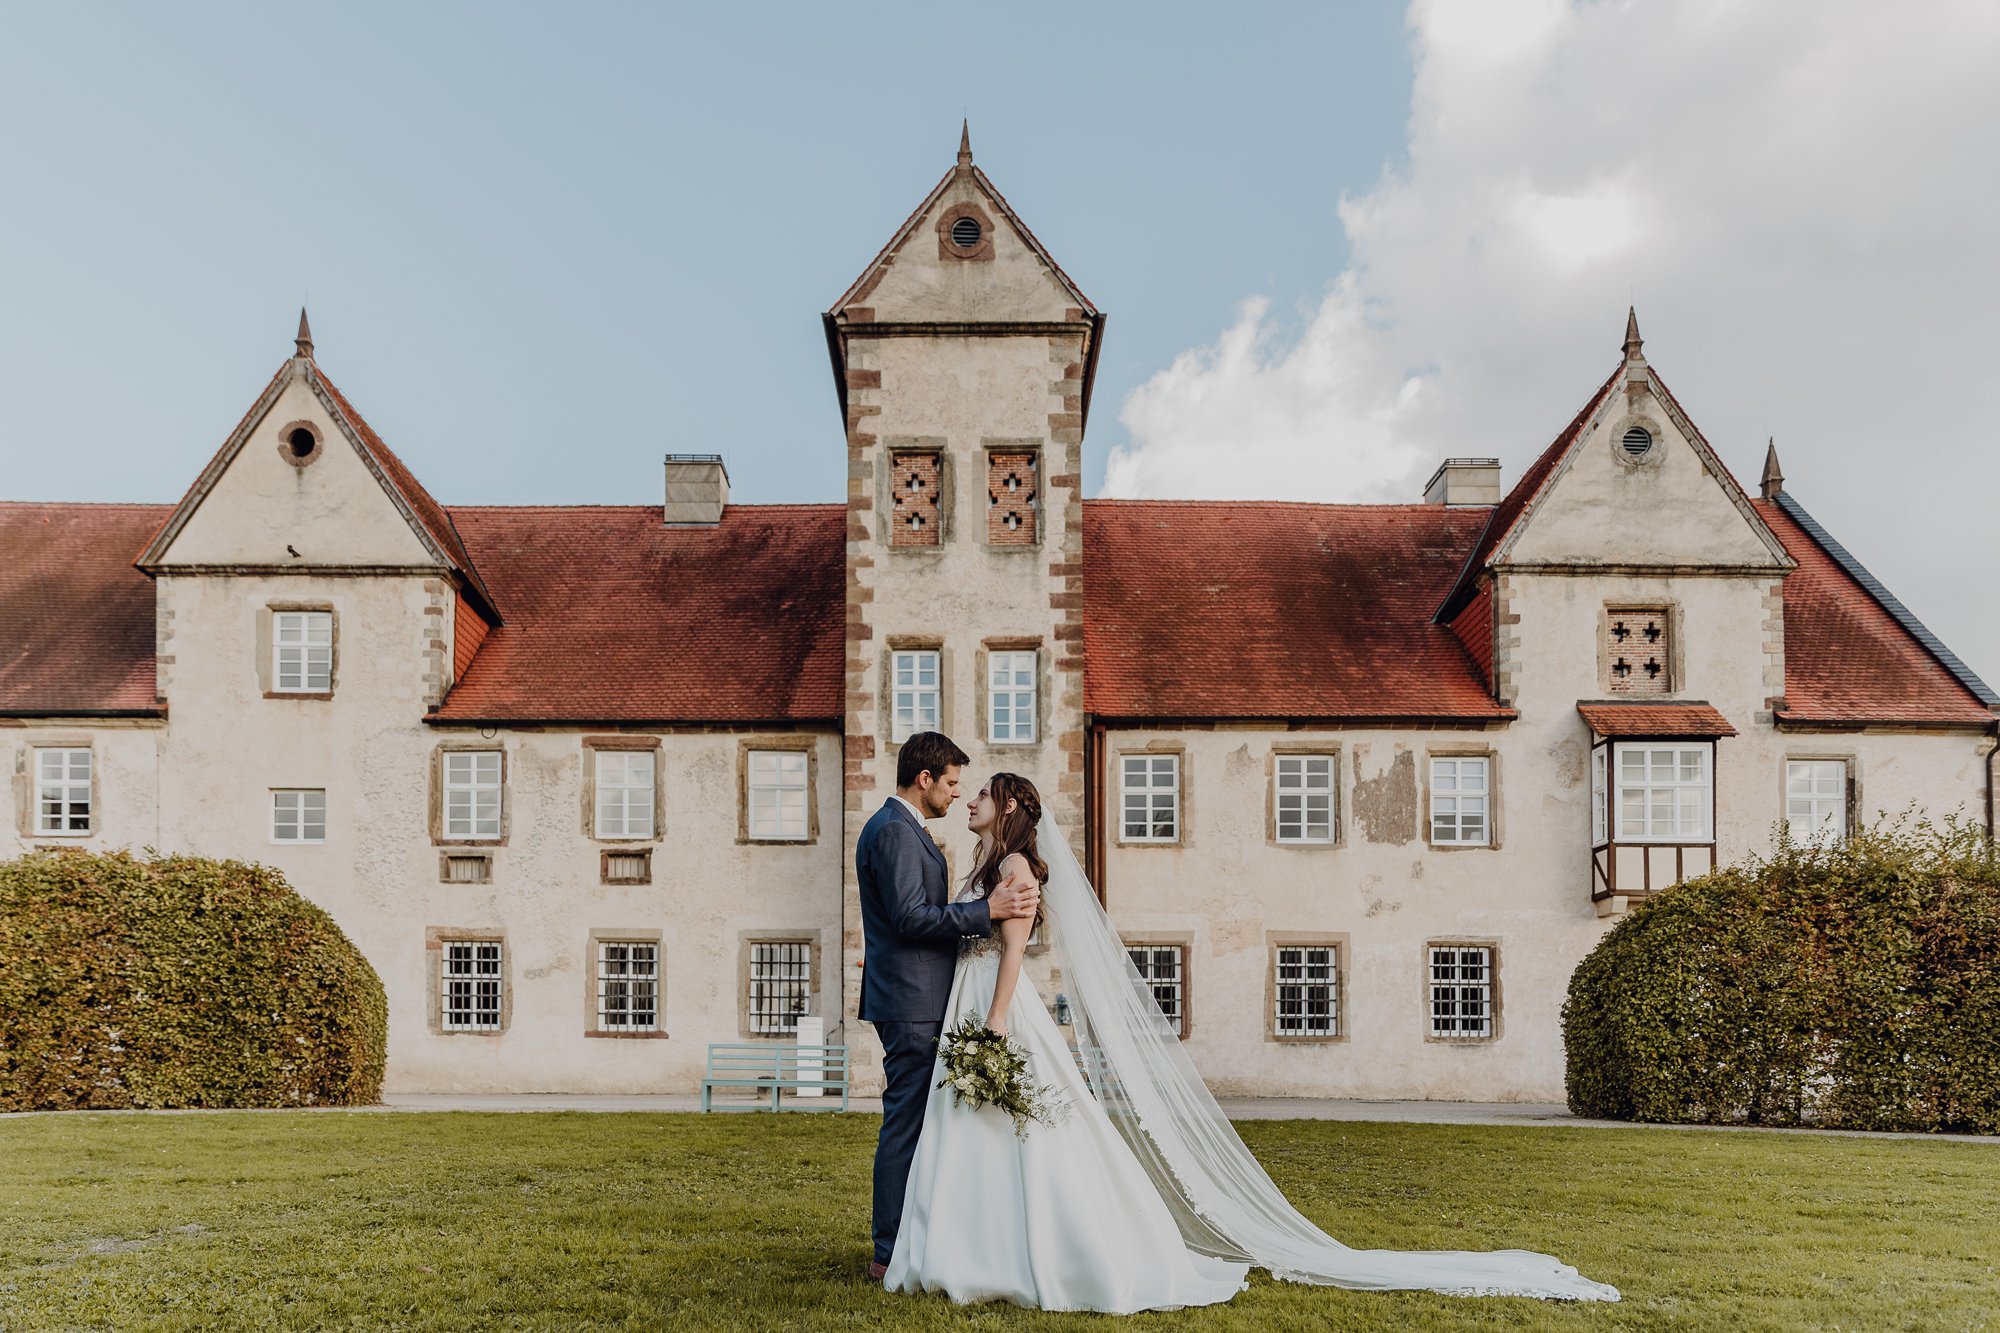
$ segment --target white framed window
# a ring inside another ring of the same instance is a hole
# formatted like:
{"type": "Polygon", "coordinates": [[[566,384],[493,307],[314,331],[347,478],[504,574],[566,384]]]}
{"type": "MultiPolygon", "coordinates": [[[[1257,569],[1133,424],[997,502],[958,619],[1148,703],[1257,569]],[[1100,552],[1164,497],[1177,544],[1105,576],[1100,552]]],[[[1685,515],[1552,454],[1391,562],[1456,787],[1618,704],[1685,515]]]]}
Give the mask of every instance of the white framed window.
{"type": "Polygon", "coordinates": [[[1330,1037],[1339,1035],[1338,1008],[1338,945],[1279,945],[1273,951],[1275,1015],[1273,1032],[1279,1037],[1330,1037]]]}
{"type": "Polygon", "coordinates": [[[1592,846],[1600,848],[1608,843],[1608,821],[1607,810],[1608,788],[1608,745],[1600,744],[1593,747],[1591,754],[1591,792],[1592,846]]]}
{"type": "Polygon", "coordinates": [[[1449,945],[1429,947],[1430,973],[1430,1036],[1442,1038],[1485,1038],[1493,1036],[1493,978],[1492,951],[1489,947],[1449,945]]]}
{"type": "Polygon", "coordinates": [[[39,748],[34,751],[36,792],[35,833],[41,836],[86,836],[92,832],[92,751],[87,748],[39,748]]]}
{"type": "Polygon", "coordinates": [[[808,839],[810,828],[808,802],[809,756],[805,751],[751,751],[748,757],[748,832],[752,840],[797,841],[808,839]]]}
{"type": "Polygon", "coordinates": [[[892,658],[893,684],[893,719],[892,740],[898,743],[919,732],[938,729],[940,716],[940,654],[934,650],[896,651],[892,658]]]}
{"type": "Polygon", "coordinates": [[[1789,760],[1786,766],[1786,815],[1792,840],[1801,844],[1837,841],[1845,837],[1849,824],[1848,801],[1848,766],[1844,760],[1789,760]]]}
{"type": "Polygon", "coordinates": [[[1336,759],[1327,755],[1278,755],[1275,764],[1275,829],[1277,842],[1286,843],[1331,843],[1336,837],[1335,789],[1336,759]]]}
{"type": "Polygon", "coordinates": [[[598,941],[598,1030],[609,1032],[651,1032],[659,1029],[659,946],[657,942],[602,940],[598,941]]]}
{"type": "Polygon", "coordinates": [[[1615,823],[1619,842],[1706,842],[1712,840],[1711,819],[1713,788],[1711,743],[1667,743],[1617,743],[1612,760],[1615,783],[1615,823]]]}
{"type": "Polygon", "coordinates": [[[1186,953],[1183,946],[1174,944],[1127,944],[1127,952],[1136,970],[1149,987],[1163,1015],[1184,1035],[1186,1030],[1186,953]]]}
{"type": "Polygon", "coordinates": [[[1121,762],[1121,840],[1128,842],[1176,842],[1179,836],[1180,756],[1176,754],[1142,754],[1123,756],[1121,762]]]}
{"type": "Polygon", "coordinates": [[[272,613],[273,691],[281,693],[326,693],[330,691],[333,636],[333,615],[326,611],[280,611],[272,613]]]}
{"type": "Polygon", "coordinates": [[[271,838],[274,843],[323,843],[326,839],[326,798],[324,789],[281,789],[272,791],[272,829],[271,838]]]}
{"type": "Polygon", "coordinates": [[[1431,841],[1437,845],[1486,846],[1491,840],[1490,817],[1489,758],[1479,757],[1441,757],[1431,759],[1431,841]]]}
{"type": "Polygon", "coordinates": [[[501,1026],[504,977],[501,941],[445,940],[441,942],[440,974],[441,984],[440,1024],[445,1031],[498,1031],[501,1026]]]}
{"type": "Polygon", "coordinates": [[[655,777],[655,753],[650,750],[625,750],[599,749],[595,752],[595,837],[600,839],[649,838],[654,834],[655,777]]]}
{"type": "Polygon", "coordinates": [[[996,651],[989,654],[988,683],[989,741],[995,743],[1030,743],[1036,740],[1036,700],[1037,652],[1031,651],[996,651]]]}
{"type": "Polygon", "coordinates": [[[443,756],[443,796],[445,838],[469,840],[499,839],[501,832],[502,774],[502,752],[498,750],[444,751],[443,756]]]}
{"type": "Polygon", "coordinates": [[[807,1013],[811,1000],[812,944],[809,940],[755,941],[750,946],[747,1013],[750,1032],[762,1035],[788,1035],[796,1032],[799,1017],[807,1013]]]}

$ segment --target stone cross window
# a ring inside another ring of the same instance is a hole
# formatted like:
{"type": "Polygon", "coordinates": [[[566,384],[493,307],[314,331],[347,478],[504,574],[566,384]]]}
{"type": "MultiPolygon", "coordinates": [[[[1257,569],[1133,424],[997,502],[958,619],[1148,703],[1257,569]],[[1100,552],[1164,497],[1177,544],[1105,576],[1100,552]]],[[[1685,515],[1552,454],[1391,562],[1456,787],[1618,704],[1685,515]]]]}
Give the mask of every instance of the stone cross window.
{"type": "Polygon", "coordinates": [[[990,544],[1031,546],[1037,542],[1037,458],[1033,452],[995,452],[988,453],[988,540],[990,544]]]}
{"type": "Polygon", "coordinates": [[[1603,686],[1614,695],[1665,695],[1672,688],[1668,611],[1662,607],[1610,607],[1605,611],[1600,649],[1600,672],[1603,686]]]}
{"type": "Polygon", "coordinates": [[[933,452],[911,451],[891,453],[892,547],[938,545],[941,541],[940,498],[941,468],[939,455],[933,452]]]}

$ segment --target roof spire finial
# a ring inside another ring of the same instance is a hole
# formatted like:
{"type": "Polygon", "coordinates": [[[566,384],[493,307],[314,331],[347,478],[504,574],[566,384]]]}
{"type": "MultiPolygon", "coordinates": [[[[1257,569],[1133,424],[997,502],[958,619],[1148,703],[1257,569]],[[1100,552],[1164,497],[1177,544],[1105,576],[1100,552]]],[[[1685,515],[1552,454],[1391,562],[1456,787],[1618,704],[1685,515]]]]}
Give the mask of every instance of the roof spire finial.
{"type": "Polygon", "coordinates": [[[1784,480],[1775,448],[1774,436],[1767,442],[1767,454],[1763,469],[1760,490],[1762,498],[1767,501],[1773,501],[1782,493],[1784,480]]]}
{"type": "Polygon", "coordinates": [[[961,167],[971,167],[973,160],[969,139],[969,117],[962,121],[961,140],[957,155],[957,164],[961,167]]]}
{"type": "Polygon", "coordinates": [[[1628,361],[1640,361],[1644,359],[1641,350],[1643,343],[1636,320],[1636,307],[1628,307],[1628,319],[1624,341],[1624,352],[1628,361]]]}
{"type": "Polygon", "coordinates": [[[312,359],[314,352],[314,346],[305,308],[302,306],[295,342],[298,356],[307,359],[312,359]]]}

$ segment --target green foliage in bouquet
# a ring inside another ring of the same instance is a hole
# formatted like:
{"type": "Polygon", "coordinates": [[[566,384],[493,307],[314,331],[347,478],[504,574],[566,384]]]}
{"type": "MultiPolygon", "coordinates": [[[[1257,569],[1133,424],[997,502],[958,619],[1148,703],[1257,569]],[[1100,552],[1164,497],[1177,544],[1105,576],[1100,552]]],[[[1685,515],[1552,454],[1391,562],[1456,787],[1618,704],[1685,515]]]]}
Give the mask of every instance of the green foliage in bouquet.
{"type": "Polygon", "coordinates": [[[1690,880],[1644,903],[1611,930],[1573,974],[1563,1012],[1569,1106],[1580,1115],[1643,1121],[1768,1124],[1927,1132],[2000,1132],[2000,857],[1983,829],[1951,820],[1941,826],[1900,821],[1864,830],[1836,846],[1781,844],[1772,857],[1690,880]]]}
{"type": "Polygon", "coordinates": [[[299,896],[275,869],[228,860],[63,850],[34,853],[0,864],[0,1111],[185,1107],[268,1107],[370,1104],[380,1099],[388,1008],[379,976],[326,912],[299,896]]]}
{"type": "Polygon", "coordinates": [[[993,1106],[1013,1118],[1016,1136],[1025,1137],[1030,1121],[1052,1126],[1068,1116],[1069,1109],[1052,1088],[1029,1081],[1027,1055],[1006,1037],[992,1030],[975,1014],[967,1013],[940,1041],[939,1050],[944,1059],[945,1077],[935,1087],[950,1088],[956,1104],[974,1107],[993,1106]]]}

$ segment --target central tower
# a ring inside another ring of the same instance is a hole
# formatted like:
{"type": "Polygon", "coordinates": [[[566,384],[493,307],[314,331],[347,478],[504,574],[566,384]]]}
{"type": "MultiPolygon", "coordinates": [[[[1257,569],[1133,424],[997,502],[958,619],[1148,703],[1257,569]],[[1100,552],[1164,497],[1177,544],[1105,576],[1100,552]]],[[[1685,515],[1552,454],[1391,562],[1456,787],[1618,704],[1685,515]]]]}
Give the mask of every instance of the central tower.
{"type": "MultiPolygon", "coordinates": [[[[998,769],[1028,776],[1080,848],[1084,832],[1082,443],[1104,318],[1074,285],[973,161],[963,132],[956,162],[823,319],[848,445],[843,945],[838,993],[857,1063],[879,1080],[879,1052],[854,1020],[862,942],[852,846],[866,818],[893,790],[900,742],[915,731],[944,730],[970,755],[970,783],[998,769]]],[[[933,826],[958,878],[971,868],[961,806],[933,826]]]]}

